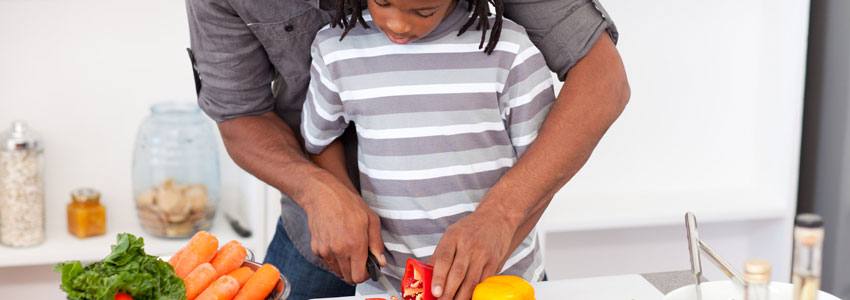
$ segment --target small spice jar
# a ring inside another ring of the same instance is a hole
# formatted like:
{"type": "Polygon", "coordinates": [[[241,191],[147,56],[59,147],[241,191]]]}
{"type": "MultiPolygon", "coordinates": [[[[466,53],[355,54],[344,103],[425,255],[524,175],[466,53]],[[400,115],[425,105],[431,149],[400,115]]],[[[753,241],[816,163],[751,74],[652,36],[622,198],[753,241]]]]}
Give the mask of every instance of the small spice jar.
{"type": "Polygon", "coordinates": [[[0,244],[15,247],[25,247],[38,245],[44,241],[45,237],[44,169],[43,149],[37,135],[22,121],[14,121],[8,130],[0,133],[0,244]]]}
{"type": "Polygon", "coordinates": [[[79,238],[83,238],[100,235],[106,233],[106,217],[105,208],[100,202],[100,193],[94,189],[88,188],[75,189],[71,194],[71,201],[67,206],[67,219],[69,232],[79,238]]]}

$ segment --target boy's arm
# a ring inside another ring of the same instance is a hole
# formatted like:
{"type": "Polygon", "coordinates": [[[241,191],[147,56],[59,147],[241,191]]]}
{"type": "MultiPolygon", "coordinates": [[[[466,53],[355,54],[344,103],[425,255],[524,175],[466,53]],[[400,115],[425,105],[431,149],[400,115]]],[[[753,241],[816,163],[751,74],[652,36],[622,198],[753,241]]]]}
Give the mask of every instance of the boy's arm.
{"type": "Polygon", "coordinates": [[[330,173],[340,181],[344,183],[347,187],[356,193],[357,191],[348,175],[344,151],[344,147],[339,139],[337,139],[329,145],[320,153],[315,155],[311,154],[310,159],[317,165],[330,173]]]}

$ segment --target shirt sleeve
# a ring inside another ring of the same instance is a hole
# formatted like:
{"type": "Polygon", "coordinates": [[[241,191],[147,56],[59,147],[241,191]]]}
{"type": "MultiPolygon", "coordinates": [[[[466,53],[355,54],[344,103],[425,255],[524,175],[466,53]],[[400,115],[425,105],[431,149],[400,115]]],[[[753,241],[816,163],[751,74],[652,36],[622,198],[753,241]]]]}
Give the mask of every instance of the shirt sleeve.
{"type": "Polygon", "coordinates": [[[615,44],[618,39],[618,30],[608,14],[597,0],[504,0],[505,10],[505,16],[526,28],[530,38],[543,54],[550,69],[557,74],[560,80],[564,80],[568,71],[581,59],[585,56],[603,32],[607,32],[615,44]]]}
{"type": "Polygon", "coordinates": [[[510,138],[518,157],[520,157],[537,137],[538,131],[546,117],[555,99],[552,76],[540,51],[530,41],[526,41],[521,47],[514,59],[509,72],[502,92],[499,96],[500,107],[510,138]]]}
{"type": "Polygon", "coordinates": [[[342,135],[348,125],[348,119],[344,112],[338,89],[333,81],[316,45],[314,44],[311,50],[312,61],[310,72],[310,81],[302,112],[301,132],[304,138],[306,150],[310,153],[317,154],[323,151],[326,146],[342,135]]]}
{"type": "Polygon", "coordinates": [[[271,88],[271,83],[274,73],[274,68],[260,42],[252,33],[246,24],[225,0],[187,0],[187,7],[191,46],[196,59],[202,85],[198,101],[202,110],[214,120],[218,122],[246,115],[257,115],[273,110],[274,104],[271,88]]]}

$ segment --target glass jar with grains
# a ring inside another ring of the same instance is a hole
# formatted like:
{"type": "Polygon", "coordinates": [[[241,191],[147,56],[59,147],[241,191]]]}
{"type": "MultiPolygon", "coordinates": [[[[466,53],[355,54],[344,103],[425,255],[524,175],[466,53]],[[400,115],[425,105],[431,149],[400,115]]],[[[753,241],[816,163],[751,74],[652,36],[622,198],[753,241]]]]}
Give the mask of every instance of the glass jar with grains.
{"type": "Polygon", "coordinates": [[[24,121],[14,121],[9,129],[0,134],[0,189],[0,244],[15,247],[25,247],[37,245],[43,242],[45,238],[44,170],[43,149],[38,137],[24,121]]]}

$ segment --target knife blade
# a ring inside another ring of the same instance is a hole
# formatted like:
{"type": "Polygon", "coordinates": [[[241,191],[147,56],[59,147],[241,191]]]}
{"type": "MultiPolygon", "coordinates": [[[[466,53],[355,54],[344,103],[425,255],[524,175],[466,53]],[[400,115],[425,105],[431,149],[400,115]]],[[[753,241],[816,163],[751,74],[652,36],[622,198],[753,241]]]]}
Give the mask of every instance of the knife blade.
{"type": "Polygon", "coordinates": [[[399,297],[399,293],[382,272],[380,266],[376,257],[370,252],[368,255],[367,264],[367,270],[372,281],[375,281],[381,285],[390,297],[399,297]]]}

